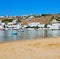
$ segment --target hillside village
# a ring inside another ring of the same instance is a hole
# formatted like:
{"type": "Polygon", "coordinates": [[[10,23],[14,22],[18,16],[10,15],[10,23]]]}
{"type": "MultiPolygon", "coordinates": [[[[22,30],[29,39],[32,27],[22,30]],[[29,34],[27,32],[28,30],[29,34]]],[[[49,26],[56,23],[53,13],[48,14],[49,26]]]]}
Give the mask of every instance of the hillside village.
{"type": "Polygon", "coordinates": [[[28,15],[18,16],[0,16],[0,29],[4,29],[8,28],[8,29],[12,28],[15,29],[28,28],[42,28],[55,29],[60,29],[60,14],[43,14],[41,15],[30,15],[26,16],[28,15]]]}

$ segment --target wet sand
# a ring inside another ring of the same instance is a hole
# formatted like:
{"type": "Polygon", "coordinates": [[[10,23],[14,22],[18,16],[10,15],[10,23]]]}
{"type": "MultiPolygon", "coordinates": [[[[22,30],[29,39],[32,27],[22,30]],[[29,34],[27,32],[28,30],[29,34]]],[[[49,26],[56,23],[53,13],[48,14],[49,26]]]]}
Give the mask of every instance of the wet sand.
{"type": "Polygon", "coordinates": [[[60,59],[60,38],[42,38],[42,39],[28,40],[23,40],[11,42],[6,42],[0,43],[0,59],[60,59]]]}

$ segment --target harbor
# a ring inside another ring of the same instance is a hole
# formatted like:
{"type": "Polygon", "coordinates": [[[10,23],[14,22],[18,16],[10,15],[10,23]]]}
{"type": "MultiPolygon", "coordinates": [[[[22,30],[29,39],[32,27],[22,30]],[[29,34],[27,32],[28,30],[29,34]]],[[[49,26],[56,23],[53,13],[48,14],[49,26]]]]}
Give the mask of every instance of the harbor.
{"type": "Polygon", "coordinates": [[[21,30],[23,29],[19,30],[15,30],[11,29],[9,30],[0,30],[0,42],[11,41],[24,40],[28,40],[29,39],[30,40],[38,38],[54,38],[52,37],[56,38],[54,37],[60,37],[60,30],[56,30],[44,29],[38,29],[40,30],[36,29],[32,30],[34,29],[25,29],[21,30]]]}

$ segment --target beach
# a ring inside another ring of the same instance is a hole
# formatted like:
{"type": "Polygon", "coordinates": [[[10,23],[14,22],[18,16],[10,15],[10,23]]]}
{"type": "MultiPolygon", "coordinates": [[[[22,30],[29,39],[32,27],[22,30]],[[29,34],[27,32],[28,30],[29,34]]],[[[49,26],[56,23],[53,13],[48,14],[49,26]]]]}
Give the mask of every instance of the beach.
{"type": "Polygon", "coordinates": [[[1,42],[0,45],[0,59],[60,59],[60,37],[55,37],[57,38],[41,38],[29,40],[21,40],[10,42],[1,42]]]}

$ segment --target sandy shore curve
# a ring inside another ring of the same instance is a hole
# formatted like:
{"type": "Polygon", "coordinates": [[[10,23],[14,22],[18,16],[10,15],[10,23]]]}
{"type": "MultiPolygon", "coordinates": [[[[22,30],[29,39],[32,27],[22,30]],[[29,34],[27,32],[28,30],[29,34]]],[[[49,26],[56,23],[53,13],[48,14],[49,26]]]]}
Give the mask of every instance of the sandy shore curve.
{"type": "Polygon", "coordinates": [[[56,38],[43,38],[37,39],[33,40],[35,39],[31,40],[22,40],[11,42],[4,42],[0,43],[0,59],[60,59],[60,37],[56,38]]]}

